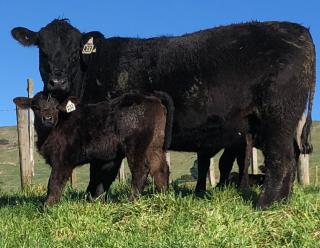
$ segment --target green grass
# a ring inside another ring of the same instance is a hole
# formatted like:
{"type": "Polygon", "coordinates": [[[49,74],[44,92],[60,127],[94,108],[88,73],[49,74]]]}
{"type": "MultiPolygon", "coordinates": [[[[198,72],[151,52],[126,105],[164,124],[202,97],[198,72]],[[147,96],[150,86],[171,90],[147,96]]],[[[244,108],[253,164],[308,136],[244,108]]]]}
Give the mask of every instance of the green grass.
{"type": "Polygon", "coordinates": [[[223,190],[211,189],[205,199],[194,198],[190,189],[182,186],[171,188],[167,194],[153,194],[152,187],[141,197],[133,203],[126,200],[129,190],[127,185],[115,184],[110,194],[108,203],[103,203],[99,201],[92,203],[85,201],[83,192],[67,191],[60,203],[51,208],[44,211],[39,207],[44,193],[44,188],[36,188],[26,193],[2,194],[0,204],[0,247],[151,247],[266,247],[319,247],[320,239],[320,202],[319,187],[295,187],[295,193],[287,204],[277,204],[266,211],[255,210],[251,204],[256,198],[257,189],[247,192],[238,192],[232,187],[223,190]]]}
{"type": "MultiPolygon", "coordinates": [[[[253,205],[257,198],[258,188],[243,192],[238,192],[235,188],[229,187],[224,190],[210,189],[204,199],[195,198],[192,194],[195,182],[181,183],[180,177],[190,174],[190,168],[196,158],[195,153],[171,153],[171,179],[175,181],[167,194],[154,194],[152,184],[136,202],[128,202],[127,198],[130,191],[128,184],[113,183],[111,192],[107,195],[108,203],[98,201],[90,203],[85,200],[84,190],[88,182],[88,165],[77,169],[77,185],[76,189],[67,188],[64,195],[59,203],[50,209],[43,210],[41,206],[46,192],[45,186],[49,177],[50,169],[39,155],[35,153],[35,174],[32,188],[24,193],[20,191],[19,167],[16,131],[15,127],[2,127],[0,131],[0,138],[2,142],[0,146],[0,247],[157,247],[300,247],[319,247],[320,241],[320,186],[295,187],[293,196],[287,204],[276,204],[267,211],[259,211],[254,209],[253,205]],[[4,138],[10,142],[3,142],[4,138]]],[[[310,164],[311,183],[316,184],[315,170],[320,164],[320,123],[316,122],[313,129],[313,138],[314,152],[311,157],[310,164]]],[[[263,163],[263,158],[260,154],[259,163],[263,163]]],[[[217,166],[215,166],[216,176],[219,177],[217,166]]],[[[219,159],[221,153],[216,156],[215,161],[219,159]]]]}

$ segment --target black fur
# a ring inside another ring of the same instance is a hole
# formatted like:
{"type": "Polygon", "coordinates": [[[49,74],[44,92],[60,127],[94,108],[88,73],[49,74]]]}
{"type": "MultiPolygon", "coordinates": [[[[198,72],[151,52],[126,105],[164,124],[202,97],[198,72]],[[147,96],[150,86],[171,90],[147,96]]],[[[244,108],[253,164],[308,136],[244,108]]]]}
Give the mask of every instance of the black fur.
{"type": "Polygon", "coordinates": [[[65,184],[75,167],[93,161],[109,162],[108,167],[98,168],[103,172],[100,179],[103,183],[104,189],[107,191],[116,176],[122,160],[126,156],[128,160],[128,164],[132,174],[132,199],[143,190],[146,178],[149,173],[153,176],[158,190],[164,190],[168,187],[169,169],[165,157],[165,134],[171,135],[169,130],[165,130],[167,115],[172,116],[171,109],[166,109],[159,98],[152,96],[144,96],[140,94],[126,94],[109,102],[104,101],[97,104],[77,105],[75,111],[66,114],[66,103],[60,104],[56,99],[41,92],[32,99],[20,97],[13,100],[19,106],[26,107],[29,103],[35,114],[35,128],[38,135],[37,147],[40,153],[52,168],[48,186],[48,190],[46,204],[52,205],[59,199],[65,184]]]}
{"type": "MultiPolygon", "coordinates": [[[[55,20],[36,33],[39,37],[37,41],[40,52],[40,69],[45,91],[50,91],[61,99],[70,94],[81,97],[82,102],[97,102],[117,96],[132,90],[147,92],[158,90],[164,91],[172,97],[175,108],[171,149],[181,151],[191,151],[199,153],[199,175],[196,191],[205,191],[205,182],[210,158],[223,147],[227,147],[237,142],[240,133],[244,135],[251,132],[260,144],[266,159],[266,178],[263,190],[257,205],[263,208],[290,195],[294,174],[292,137],[309,98],[308,118],[303,139],[307,142],[310,135],[311,109],[315,84],[315,49],[309,30],[298,24],[286,22],[252,22],[218,27],[176,37],[159,37],[147,39],[112,37],[105,39],[101,33],[97,32],[82,34],[67,22],[55,20]],[[83,48],[92,36],[95,49],[91,54],[82,54],[83,48]],[[251,107],[255,110],[249,115],[243,116],[238,114],[251,107]],[[60,51],[60,56],[54,56],[60,51]]],[[[92,191],[94,187],[89,185],[88,190],[92,191]]],[[[303,146],[309,148],[307,143],[303,146]]],[[[90,180],[95,180],[93,175],[90,180]]]]}

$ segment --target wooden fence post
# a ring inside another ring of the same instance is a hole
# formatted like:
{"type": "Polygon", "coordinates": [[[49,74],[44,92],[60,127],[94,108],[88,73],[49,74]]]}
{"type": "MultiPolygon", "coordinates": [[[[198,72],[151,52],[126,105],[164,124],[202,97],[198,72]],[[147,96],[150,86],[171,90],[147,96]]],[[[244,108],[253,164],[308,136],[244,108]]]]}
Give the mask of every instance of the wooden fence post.
{"type": "MultiPolygon", "coordinates": [[[[18,136],[19,148],[20,169],[21,185],[21,189],[25,189],[31,185],[32,179],[34,159],[33,155],[34,139],[33,117],[33,113],[31,109],[22,109],[17,106],[16,105],[17,125],[18,136]]],[[[33,96],[33,82],[30,78],[27,81],[27,86],[28,96],[33,96]]]]}
{"type": "Polygon", "coordinates": [[[30,167],[30,158],[29,153],[30,155],[29,146],[28,124],[28,110],[26,109],[20,109],[18,106],[16,107],[17,121],[18,140],[19,146],[19,152],[20,166],[21,188],[24,189],[29,186],[31,185],[31,180],[32,170],[30,167]]]}
{"type": "Polygon", "coordinates": [[[298,176],[298,180],[301,185],[308,185],[310,184],[309,167],[309,154],[300,154],[299,158],[298,167],[298,172],[297,170],[298,176]]]}
{"type": "Polygon", "coordinates": [[[251,163],[252,167],[252,174],[258,174],[258,162],[257,149],[253,147],[252,150],[252,159],[251,163]]]}
{"type": "Polygon", "coordinates": [[[76,173],[76,169],[73,169],[72,173],[70,177],[70,180],[71,188],[75,188],[76,186],[77,178],[76,173]]]}
{"type": "MultiPolygon", "coordinates": [[[[171,171],[171,163],[170,152],[166,152],[166,160],[169,167],[169,172],[171,171]]],[[[171,173],[169,173],[169,182],[170,184],[172,181],[172,180],[170,176],[171,173]]]]}
{"type": "MultiPolygon", "coordinates": [[[[33,112],[29,107],[28,112],[28,122],[29,140],[29,148],[30,164],[32,176],[36,175],[35,174],[34,169],[34,114],[33,112]]],[[[33,98],[34,95],[33,90],[33,80],[31,79],[27,79],[27,86],[28,96],[29,98],[33,98]]]]}
{"type": "Polygon", "coordinates": [[[125,177],[124,162],[124,158],[121,163],[121,165],[118,173],[118,177],[119,181],[125,181],[125,177]]]}
{"type": "Polygon", "coordinates": [[[213,187],[216,185],[216,182],[214,168],[214,158],[211,158],[210,160],[210,164],[208,172],[208,177],[210,185],[213,187]]]}
{"type": "MultiPolygon", "coordinates": [[[[307,154],[300,154],[299,158],[297,174],[298,174],[298,182],[302,185],[308,185],[310,184],[309,169],[309,155],[307,154]]],[[[298,124],[296,132],[296,140],[299,147],[300,149],[301,147],[301,134],[303,129],[304,123],[305,125],[306,118],[305,114],[303,114],[298,124]]]]}

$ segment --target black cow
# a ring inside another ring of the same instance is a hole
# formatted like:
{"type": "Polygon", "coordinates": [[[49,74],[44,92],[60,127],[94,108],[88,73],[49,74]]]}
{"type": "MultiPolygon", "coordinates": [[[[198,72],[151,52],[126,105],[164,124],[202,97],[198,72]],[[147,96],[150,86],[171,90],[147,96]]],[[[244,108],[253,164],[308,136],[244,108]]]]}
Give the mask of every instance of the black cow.
{"type": "Polygon", "coordinates": [[[52,168],[48,188],[46,204],[51,206],[60,198],[64,185],[75,167],[95,160],[104,161],[113,161],[112,167],[99,168],[104,174],[100,176],[107,177],[104,187],[107,191],[116,176],[122,160],[126,155],[132,175],[132,199],[143,190],[146,178],[149,172],[154,178],[157,190],[163,190],[168,187],[169,171],[165,156],[165,151],[170,141],[171,133],[172,109],[167,109],[157,97],[138,94],[127,94],[115,99],[110,103],[105,101],[97,104],[79,105],[77,99],[70,97],[64,104],[60,104],[57,100],[43,93],[39,93],[32,99],[21,97],[15,98],[14,102],[22,108],[31,107],[35,114],[35,128],[38,135],[37,147],[40,153],[52,168]]]}
{"type": "MultiPolygon", "coordinates": [[[[196,188],[196,192],[205,191],[205,182],[210,158],[221,149],[237,142],[239,137],[251,132],[260,144],[266,159],[266,179],[257,206],[265,209],[270,203],[289,197],[292,187],[294,161],[292,138],[299,119],[302,114],[309,98],[307,121],[303,133],[303,147],[307,150],[310,146],[308,142],[310,133],[312,104],[315,85],[315,49],[309,30],[298,24],[286,22],[254,22],[218,27],[176,37],[160,37],[147,39],[114,37],[105,39],[100,32],[81,33],[66,20],[54,20],[37,33],[25,28],[19,27],[12,29],[12,36],[25,46],[35,45],[39,47],[40,59],[40,70],[45,90],[62,99],[66,96],[73,95],[80,97],[82,102],[97,102],[120,95],[133,89],[143,92],[158,90],[166,92],[173,98],[175,109],[172,143],[170,149],[180,151],[189,151],[198,152],[199,176],[196,188]]],[[[91,170],[91,179],[88,189],[94,195],[97,180],[95,176],[99,171],[91,170]]]]}

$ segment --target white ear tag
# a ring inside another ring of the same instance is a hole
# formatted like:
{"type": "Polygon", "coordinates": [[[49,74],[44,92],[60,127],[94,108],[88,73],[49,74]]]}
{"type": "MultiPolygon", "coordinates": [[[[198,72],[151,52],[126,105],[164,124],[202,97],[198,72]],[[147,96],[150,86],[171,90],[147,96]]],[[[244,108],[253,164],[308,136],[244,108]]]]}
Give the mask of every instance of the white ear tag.
{"type": "Polygon", "coordinates": [[[88,54],[95,53],[96,51],[96,49],[93,42],[93,37],[91,37],[84,46],[82,52],[82,54],[88,54]]]}
{"type": "Polygon", "coordinates": [[[66,109],[67,113],[68,113],[72,112],[76,110],[76,107],[74,103],[69,100],[66,105],[66,109]]]}

